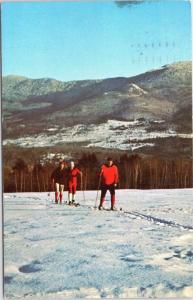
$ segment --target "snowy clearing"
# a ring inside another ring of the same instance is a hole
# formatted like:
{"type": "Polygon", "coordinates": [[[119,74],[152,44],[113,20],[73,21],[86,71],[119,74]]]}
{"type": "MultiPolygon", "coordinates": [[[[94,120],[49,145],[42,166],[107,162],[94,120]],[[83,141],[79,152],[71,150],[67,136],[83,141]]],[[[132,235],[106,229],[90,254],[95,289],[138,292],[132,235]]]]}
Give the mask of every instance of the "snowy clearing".
{"type": "MultiPolygon", "coordinates": [[[[129,150],[133,150],[144,147],[151,147],[155,145],[146,141],[152,139],[173,137],[186,138],[192,138],[192,134],[180,134],[173,130],[161,131],[155,131],[149,132],[148,129],[150,125],[144,121],[125,121],[109,120],[105,123],[99,124],[98,125],[92,124],[88,125],[80,124],[70,127],[65,127],[61,129],[57,132],[55,131],[51,134],[44,133],[36,135],[26,136],[16,139],[7,139],[3,141],[3,145],[14,144],[23,147],[42,147],[51,146],[64,143],[64,144],[69,142],[74,143],[87,143],[86,147],[99,147],[111,149],[129,150]]],[[[162,120],[155,120],[154,123],[160,123],[165,122],[162,120]]],[[[54,128],[50,128],[50,132],[52,132],[54,128]]]]}
{"type": "MultiPolygon", "coordinates": [[[[78,207],[70,207],[66,205],[56,205],[52,203],[54,196],[53,191],[50,196],[46,193],[28,193],[4,194],[4,235],[5,291],[6,299],[38,299],[42,300],[72,298],[119,298],[152,297],[193,297],[193,189],[180,189],[176,190],[117,190],[117,207],[122,207],[127,213],[120,211],[115,212],[92,210],[96,197],[96,191],[85,191],[86,203],[83,199],[83,192],[77,191],[77,199],[82,205],[78,207]]],[[[106,207],[110,206],[110,197],[107,193],[106,207]]],[[[67,200],[66,192],[63,200],[67,200]]]]}

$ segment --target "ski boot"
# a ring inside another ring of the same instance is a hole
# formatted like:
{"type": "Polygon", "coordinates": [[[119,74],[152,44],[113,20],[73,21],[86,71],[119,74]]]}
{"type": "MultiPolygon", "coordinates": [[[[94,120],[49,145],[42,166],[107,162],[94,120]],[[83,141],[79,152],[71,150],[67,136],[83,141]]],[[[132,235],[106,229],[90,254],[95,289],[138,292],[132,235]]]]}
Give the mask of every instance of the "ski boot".
{"type": "Polygon", "coordinates": [[[118,209],[114,206],[112,207],[111,208],[112,211],[117,211],[118,209]]]}
{"type": "Polygon", "coordinates": [[[98,209],[100,210],[104,210],[104,207],[101,205],[99,205],[98,209]]]}

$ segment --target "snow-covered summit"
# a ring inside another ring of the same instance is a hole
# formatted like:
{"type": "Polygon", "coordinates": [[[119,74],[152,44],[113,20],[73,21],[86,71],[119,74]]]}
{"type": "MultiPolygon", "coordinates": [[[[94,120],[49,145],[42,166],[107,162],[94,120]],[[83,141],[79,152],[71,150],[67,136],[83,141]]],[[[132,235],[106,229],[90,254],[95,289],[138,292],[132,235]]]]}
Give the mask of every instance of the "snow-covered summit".
{"type": "Polygon", "coordinates": [[[128,89],[129,95],[140,96],[148,94],[146,93],[148,92],[138,86],[137,84],[132,83],[128,85],[128,89]]]}

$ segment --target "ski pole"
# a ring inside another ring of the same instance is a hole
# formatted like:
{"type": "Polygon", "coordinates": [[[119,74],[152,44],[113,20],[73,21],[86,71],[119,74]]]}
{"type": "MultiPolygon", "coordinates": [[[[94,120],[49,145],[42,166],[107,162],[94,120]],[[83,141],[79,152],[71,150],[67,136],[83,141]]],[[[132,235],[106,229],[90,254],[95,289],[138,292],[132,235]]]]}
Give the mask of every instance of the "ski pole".
{"type": "Polygon", "coordinates": [[[95,209],[97,206],[98,196],[99,190],[101,183],[101,175],[103,174],[100,174],[99,181],[98,185],[96,198],[95,203],[95,207],[94,205],[95,209]]]}
{"type": "Polygon", "coordinates": [[[86,202],[84,190],[83,191],[83,196],[84,202],[86,202]]]}
{"type": "Polygon", "coordinates": [[[86,200],[85,199],[85,195],[83,187],[82,172],[81,174],[81,189],[83,193],[83,195],[84,203],[86,200]]]}
{"type": "Polygon", "coordinates": [[[46,210],[48,208],[48,205],[50,204],[51,191],[52,190],[50,184],[49,184],[49,187],[48,187],[48,193],[47,196],[48,196],[48,199],[47,199],[47,197],[46,197],[46,210]],[[47,200],[48,200],[48,201],[47,200]]]}
{"type": "MultiPolygon", "coordinates": [[[[52,184],[52,190],[55,191],[55,181],[53,181],[52,184]]],[[[53,204],[54,199],[52,202],[53,204]]]]}
{"type": "Polygon", "coordinates": [[[47,200],[47,196],[46,199],[46,209],[47,209],[50,203],[50,194],[51,192],[49,190],[48,195],[48,202],[47,200]]]}

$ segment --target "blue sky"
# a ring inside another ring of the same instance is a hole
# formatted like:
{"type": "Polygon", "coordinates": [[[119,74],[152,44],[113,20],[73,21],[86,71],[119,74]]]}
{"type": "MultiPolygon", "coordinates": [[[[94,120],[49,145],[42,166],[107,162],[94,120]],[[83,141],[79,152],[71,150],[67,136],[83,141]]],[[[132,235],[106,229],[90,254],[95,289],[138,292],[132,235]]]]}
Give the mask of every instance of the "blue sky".
{"type": "Polygon", "coordinates": [[[137,5],[125,5],[121,7],[113,1],[73,2],[32,2],[2,3],[2,41],[3,75],[14,74],[35,78],[49,77],[65,81],[87,79],[96,79],[121,76],[129,77],[163,65],[177,61],[191,60],[191,6],[189,2],[184,0],[166,0],[158,1],[145,1],[137,5]]]}

